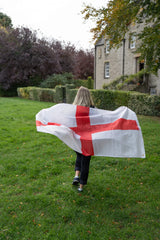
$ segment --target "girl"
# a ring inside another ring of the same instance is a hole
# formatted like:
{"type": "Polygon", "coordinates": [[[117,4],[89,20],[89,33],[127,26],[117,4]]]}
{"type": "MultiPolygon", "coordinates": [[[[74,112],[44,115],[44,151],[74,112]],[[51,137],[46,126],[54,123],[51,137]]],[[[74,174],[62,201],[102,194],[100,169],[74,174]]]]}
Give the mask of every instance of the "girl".
{"type": "MultiPolygon", "coordinates": [[[[76,152],[77,156],[75,166],[75,176],[73,180],[73,185],[78,185],[80,182],[80,186],[78,189],[79,192],[82,192],[83,190],[83,186],[87,184],[87,182],[89,171],[89,167],[91,156],[84,156],[83,154],[76,152]]],[[[87,88],[81,86],[78,91],[74,101],[73,104],[75,105],[79,105],[89,107],[94,107],[94,105],[90,92],[87,88]]]]}

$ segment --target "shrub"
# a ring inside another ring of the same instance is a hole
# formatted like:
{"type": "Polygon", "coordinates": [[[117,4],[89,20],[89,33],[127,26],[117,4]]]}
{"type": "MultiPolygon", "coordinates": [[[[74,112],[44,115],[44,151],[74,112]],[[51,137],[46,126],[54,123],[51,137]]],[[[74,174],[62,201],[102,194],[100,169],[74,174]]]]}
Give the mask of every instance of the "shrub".
{"type": "Polygon", "coordinates": [[[39,94],[40,92],[39,96],[39,100],[41,101],[50,102],[55,102],[56,97],[55,96],[55,90],[53,89],[39,89],[39,94]]]}
{"type": "Polygon", "coordinates": [[[91,90],[91,93],[96,107],[108,110],[114,110],[119,107],[122,106],[126,106],[128,107],[135,112],[137,113],[135,114],[154,116],[160,116],[160,97],[155,95],[142,94],[142,93],[126,91],[121,91],[113,90],[115,91],[109,90],[91,90]]]}
{"type": "Polygon", "coordinates": [[[24,87],[22,88],[18,88],[17,91],[19,97],[33,100],[49,102],[55,102],[55,90],[53,89],[46,89],[45,87],[45,89],[34,87],[24,87]]]}
{"type": "Polygon", "coordinates": [[[73,76],[71,73],[66,73],[62,74],[54,74],[50,76],[44,81],[40,84],[40,87],[45,88],[54,88],[58,85],[63,85],[71,83],[74,83],[75,79],[74,81],[73,76]]]}
{"type": "Polygon", "coordinates": [[[103,89],[106,89],[111,90],[111,89],[115,90],[119,90],[123,88],[123,86],[128,84],[135,83],[141,83],[139,82],[143,75],[144,77],[144,74],[149,74],[148,70],[144,69],[142,69],[142,70],[136,73],[137,74],[132,74],[128,76],[128,75],[118,77],[118,78],[114,80],[110,83],[106,84],[103,85],[103,89]]]}
{"type": "Polygon", "coordinates": [[[25,87],[21,88],[17,88],[18,97],[25,98],[25,99],[29,99],[29,91],[30,87],[25,87]]]}
{"type": "Polygon", "coordinates": [[[160,97],[155,95],[142,94],[140,93],[135,92],[131,92],[129,96],[128,105],[128,107],[132,109],[137,113],[141,115],[159,116],[160,116],[160,97]]]}
{"type": "Polygon", "coordinates": [[[92,78],[90,80],[89,78],[90,83],[87,81],[89,80],[76,79],[74,83],[76,88],[79,88],[81,86],[91,89],[93,89],[94,81],[92,78]]]}
{"type": "Polygon", "coordinates": [[[89,77],[88,77],[87,81],[88,79],[88,89],[93,89],[93,80],[91,76],[89,77]]]}
{"type": "Polygon", "coordinates": [[[86,80],[76,79],[75,82],[75,87],[78,88],[81,86],[86,87],[88,87],[88,81],[86,80]]]}
{"type": "Polygon", "coordinates": [[[73,103],[75,97],[77,92],[77,89],[74,89],[74,85],[72,84],[67,84],[66,87],[66,102],[69,103],[73,103]]]}
{"type": "Polygon", "coordinates": [[[58,85],[55,87],[55,103],[58,103],[65,102],[65,90],[64,86],[58,85]]]}
{"type": "Polygon", "coordinates": [[[91,94],[95,105],[97,108],[108,109],[113,110],[115,109],[114,98],[114,93],[113,91],[99,90],[91,90],[91,94]]]}
{"type": "Polygon", "coordinates": [[[103,89],[109,90],[113,90],[112,89],[114,90],[117,89],[117,85],[122,85],[122,87],[124,82],[128,77],[128,75],[124,75],[126,76],[121,76],[111,82],[107,84],[105,84],[103,85],[103,89]]]}

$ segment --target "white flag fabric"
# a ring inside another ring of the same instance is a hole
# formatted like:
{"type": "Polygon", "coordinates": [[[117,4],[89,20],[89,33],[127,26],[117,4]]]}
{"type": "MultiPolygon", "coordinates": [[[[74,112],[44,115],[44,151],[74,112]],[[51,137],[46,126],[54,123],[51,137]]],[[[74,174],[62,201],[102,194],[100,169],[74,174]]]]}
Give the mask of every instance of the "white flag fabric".
{"type": "Polygon", "coordinates": [[[36,123],[37,131],[52,134],[56,136],[72,149],[86,156],[92,155],[97,156],[119,157],[132,158],[145,158],[145,152],[143,139],[141,129],[136,115],[133,111],[128,108],[123,106],[113,111],[104,110],[95,108],[91,108],[77,105],[67,104],[61,103],[63,104],[58,104],[46,109],[42,109],[36,116],[36,123]]]}

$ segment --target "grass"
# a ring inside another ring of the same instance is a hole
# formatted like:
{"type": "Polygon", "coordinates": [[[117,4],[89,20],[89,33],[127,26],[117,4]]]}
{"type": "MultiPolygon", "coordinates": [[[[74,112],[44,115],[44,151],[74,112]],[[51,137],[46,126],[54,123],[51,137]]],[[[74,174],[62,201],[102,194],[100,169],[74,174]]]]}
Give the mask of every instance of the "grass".
{"type": "Polygon", "coordinates": [[[51,135],[37,132],[35,126],[35,116],[37,112],[43,108],[51,107],[52,103],[37,102],[15,98],[0,98],[0,240],[85,240],[89,239],[102,240],[123,240],[127,239],[146,240],[155,240],[160,239],[160,139],[160,119],[156,117],[152,117],[138,116],[142,130],[145,144],[146,154],[146,159],[125,159],[101,157],[92,157],[88,184],[85,188],[83,193],[78,193],[76,188],[71,185],[74,174],[75,153],[58,139],[51,135]]]}

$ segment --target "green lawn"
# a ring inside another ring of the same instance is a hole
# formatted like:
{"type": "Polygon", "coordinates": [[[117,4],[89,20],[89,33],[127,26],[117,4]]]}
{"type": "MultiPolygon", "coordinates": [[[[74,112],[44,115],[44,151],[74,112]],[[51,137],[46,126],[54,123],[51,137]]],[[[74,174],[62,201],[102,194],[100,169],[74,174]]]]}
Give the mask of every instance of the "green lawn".
{"type": "Polygon", "coordinates": [[[160,118],[154,117],[150,117],[138,116],[142,130],[145,144],[146,154],[146,159],[124,159],[101,157],[92,157],[88,184],[85,188],[83,193],[78,193],[76,188],[71,185],[74,175],[75,153],[54,136],[47,134],[37,132],[35,125],[35,116],[37,112],[43,108],[51,107],[52,103],[39,102],[15,98],[0,98],[0,240],[85,240],[89,239],[102,240],[126,240],[130,239],[143,240],[155,240],[160,239],[160,118]]]}

